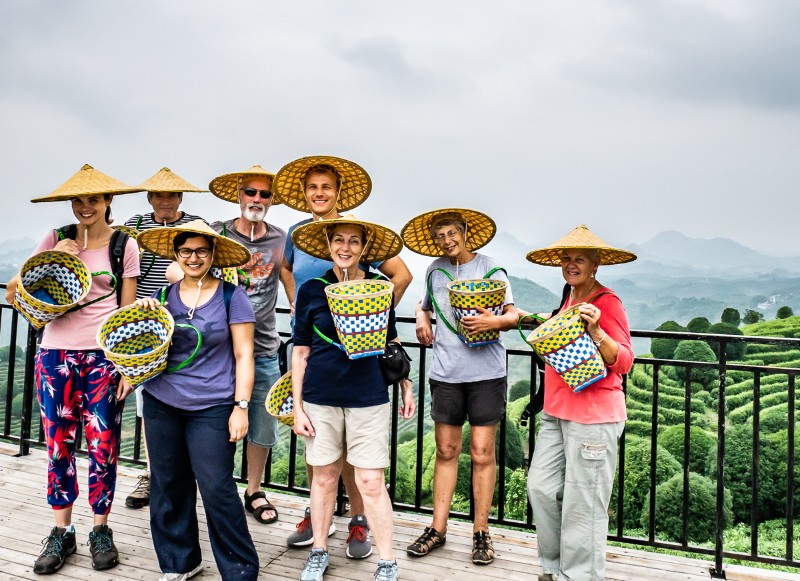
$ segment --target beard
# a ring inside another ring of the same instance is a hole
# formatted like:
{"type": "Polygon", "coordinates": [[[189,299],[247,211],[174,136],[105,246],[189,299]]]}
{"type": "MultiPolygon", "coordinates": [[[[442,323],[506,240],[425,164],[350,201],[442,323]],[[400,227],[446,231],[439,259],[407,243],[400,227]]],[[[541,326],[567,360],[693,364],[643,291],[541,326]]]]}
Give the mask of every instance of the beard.
{"type": "Polygon", "coordinates": [[[266,207],[261,204],[250,204],[245,210],[243,214],[246,219],[252,222],[256,222],[263,221],[266,214],[266,207]]]}

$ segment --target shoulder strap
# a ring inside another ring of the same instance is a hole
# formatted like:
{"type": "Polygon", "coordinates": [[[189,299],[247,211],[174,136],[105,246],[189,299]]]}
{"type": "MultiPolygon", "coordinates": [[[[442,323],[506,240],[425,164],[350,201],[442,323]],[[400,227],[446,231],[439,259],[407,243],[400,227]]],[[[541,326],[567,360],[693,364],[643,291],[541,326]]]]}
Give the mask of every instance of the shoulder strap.
{"type": "Polygon", "coordinates": [[[236,288],[236,285],[223,280],[222,282],[223,286],[223,296],[228,324],[230,324],[230,307],[233,295],[236,288]]]}
{"type": "Polygon", "coordinates": [[[121,307],[121,299],[122,283],[124,271],[124,258],[125,250],[129,235],[121,230],[114,230],[109,245],[109,257],[112,273],[116,280],[117,305],[121,307]]]}
{"type": "Polygon", "coordinates": [[[167,295],[171,292],[172,288],[178,283],[173,283],[162,287],[160,291],[160,295],[159,299],[162,306],[165,304],[167,295]]]}
{"type": "Polygon", "coordinates": [[[591,303],[595,300],[601,296],[606,295],[612,295],[617,296],[610,290],[604,290],[606,291],[601,291],[597,293],[588,299],[586,299],[583,301],[587,303],[591,303]]]}
{"type": "Polygon", "coordinates": [[[224,222],[221,222],[221,235],[227,237],[227,230],[226,226],[224,222]]]}
{"type": "Polygon", "coordinates": [[[141,214],[137,216],[137,221],[135,226],[135,230],[139,231],[143,220],[143,214],[142,216],[141,214]]]}
{"type": "Polygon", "coordinates": [[[56,229],[59,240],[70,239],[75,240],[77,235],[77,224],[69,224],[56,229]]]}
{"type": "Polygon", "coordinates": [[[437,271],[443,272],[450,281],[454,280],[450,273],[441,268],[435,268],[428,275],[426,283],[427,292],[437,314],[437,321],[441,320],[445,325],[449,329],[455,334],[457,334],[456,329],[450,324],[449,320],[445,317],[437,303],[430,284],[432,275],[437,271]]]}

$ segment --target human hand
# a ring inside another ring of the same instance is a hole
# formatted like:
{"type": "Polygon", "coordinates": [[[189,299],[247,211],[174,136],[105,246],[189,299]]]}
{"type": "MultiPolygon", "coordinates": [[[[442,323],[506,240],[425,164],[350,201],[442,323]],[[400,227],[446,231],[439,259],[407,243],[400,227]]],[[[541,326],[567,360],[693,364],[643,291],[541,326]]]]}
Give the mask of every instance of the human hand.
{"type": "Polygon", "coordinates": [[[599,329],[599,321],[602,315],[602,311],[594,305],[586,304],[579,307],[578,311],[580,316],[587,323],[587,329],[593,337],[599,329]]]}
{"type": "Polygon", "coordinates": [[[75,240],[69,239],[64,239],[57,242],[53,249],[59,251],[67,253],[73,255],[77,256],[80,248],[78,244],[75,240]]]}
{"type": "Polygon", "coordinates": [[[310,420],[303,410],[296,407],[294,409],[294,420],[293,429],[294,433],[300,436],[315,437],[315,431],[310,420]]]}
{"type": "Polygon", "coordinates": [[[229,442],[236,442],[244,438],[247,433],[249,425],[248,410],[235,405],[228,422],[228,424],[230,437],[229,442]]]}
{"type": "Polygon", "coordinates": [[[466,316],[461,319],[461,326],[470,334],[475,334],[493,330],[495,329],[496,316],[491,312],[483,307],[477,306],[478,315],[466,316]]]}
{"type": "Polygon", "coordinates": [[[151,297],[147,297],[149,298],[144,298],[135,300],[134,304],[145,310],[154,310],[158,308],[161,304],[159,300],[151,297]]]}
{"type": "Polygon", "coordinates": [[[135,388],[131,385],[128,379],[124,377],[122,377],[115,391],[115,394],[117,401],[123,401],[133,392],[135,388]]]}
{"type": "Polygon", "coordinates": [[[410,379],[406,378],[401,381],[402,397],[402,404],[399,408],[399,414],[402,419],[410,419],[414,416],[416,409],[416,404],[413,393],[413,385],[410,379]]]}
{"type": "Polygon", "coordinates": [[[425,346],[430,346],[433,341],[432,325],[430,319],[424,315],[416,317],[416,335],[419,343],[425,346]]]}

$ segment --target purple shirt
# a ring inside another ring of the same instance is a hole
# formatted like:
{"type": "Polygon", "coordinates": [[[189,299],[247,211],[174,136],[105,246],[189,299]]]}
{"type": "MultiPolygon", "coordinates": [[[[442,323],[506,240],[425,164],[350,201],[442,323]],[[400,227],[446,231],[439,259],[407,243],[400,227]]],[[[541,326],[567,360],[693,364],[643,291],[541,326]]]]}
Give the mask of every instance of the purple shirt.
{"type": "Polygon", "coordinates": [[[235,361],[229,324],[244,323],[255,323],[255,318],[252,306],[245,292],[237,286],[231,298],[229,322],[227,319],[223,295],[223,283],[219,285],[213,297],[206,303],[196,309],[191,320],[187,317],[189,307],[182,302],[175,284],[167,295],[165,306],[175,320],[176,325],[168,355],[168,367],[176,366],[187,359],[196,348],[197,334],[190,329],[177,326],[181,324],[191,324],[202,333],[202,346],[192,364],[176,372],[165,372],[148,382],[143,387],[149,394],[164,403],[183,410],[199,410],[218,405],[233,404],[235,385],[235,361]]]}

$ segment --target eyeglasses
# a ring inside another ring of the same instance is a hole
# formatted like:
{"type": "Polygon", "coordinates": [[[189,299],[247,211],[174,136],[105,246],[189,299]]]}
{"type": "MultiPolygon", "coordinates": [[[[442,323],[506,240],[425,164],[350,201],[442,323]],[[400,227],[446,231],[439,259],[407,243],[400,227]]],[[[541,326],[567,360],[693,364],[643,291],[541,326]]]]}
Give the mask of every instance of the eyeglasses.
{"type": "Polygon", "coordinates": [[[178,256],[185,259],[189,258],[194,254],[201,259],[207,258],[211,252],[211,248],[198,248],[194,249],[188,248],[179,248],[177,251],[178,256]]]}
{"type": "Polygon", "coordinates": [[[462,234],[459,230],[451,230],[443,234],[438,234],[434,236],[434,240],[438,243],[441,243],[448,239],[454,239],[452,240],[458,239],[456,238],[462,234]]]}
{"type": "Polygon", "coordinates": [[[248,197],[255,197],[258,193],[262,199],[268,199],[272,197],[273,193],[268,190],[260,190],[253,188],[241,188],[240,191],[244,193],[248,197]]]}

